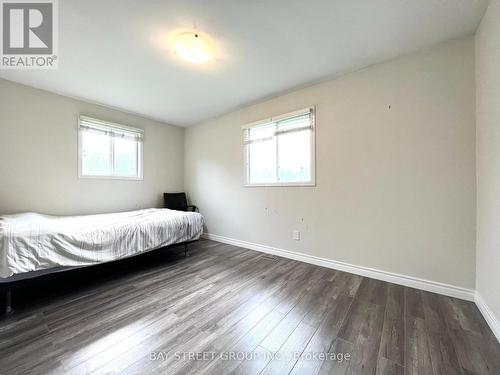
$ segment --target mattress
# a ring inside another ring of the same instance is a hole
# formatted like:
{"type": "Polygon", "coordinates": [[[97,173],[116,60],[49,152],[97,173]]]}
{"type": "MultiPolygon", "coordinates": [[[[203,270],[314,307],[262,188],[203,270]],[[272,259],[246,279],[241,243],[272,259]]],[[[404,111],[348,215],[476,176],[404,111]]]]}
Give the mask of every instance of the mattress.
{"type": "Polygon", "coordinates": [[[195,212],[183,212],[164,209],[145,209],[131,212],[78,216],[53,216],[30,213],[0,216],[0,278],[6,278],[23,273],[65,267],[78,267],[107,262],[132,256],[173,244],[199,239],[203,231],[203,216],[195,212]]]}

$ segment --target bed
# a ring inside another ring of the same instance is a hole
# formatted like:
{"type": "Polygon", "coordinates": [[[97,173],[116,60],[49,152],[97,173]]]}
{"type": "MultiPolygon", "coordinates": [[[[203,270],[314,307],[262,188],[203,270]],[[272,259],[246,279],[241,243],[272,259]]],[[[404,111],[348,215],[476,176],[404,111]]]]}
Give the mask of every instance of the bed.
{"type": "Polygon", "coordinates": [[[24,278],[69,268],[86,266],[126,258],[170,245],[190,242],[199,239],[203,231],[203,216],[196,212],[184,212],[165,209],[145,209],[131,212],[80,216],[53,216],[30,213],[0,216],[0,282],[9,282],[24,278]]]}

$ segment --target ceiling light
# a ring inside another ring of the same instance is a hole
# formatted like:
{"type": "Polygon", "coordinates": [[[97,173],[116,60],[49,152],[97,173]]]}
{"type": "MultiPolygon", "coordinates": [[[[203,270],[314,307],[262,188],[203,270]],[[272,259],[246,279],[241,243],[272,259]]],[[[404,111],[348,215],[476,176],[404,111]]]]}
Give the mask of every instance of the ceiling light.
{"type": "Polygon", "coordinates": [[[212,56],[212,49],[210,45],[207,40],[201,37],[200,34],[193,32],[185,32],[176,36],[174,40],[174,49],[177,54],[184,59],[192,63],[198,64],[203,63],[209,60],[212,56]]]}

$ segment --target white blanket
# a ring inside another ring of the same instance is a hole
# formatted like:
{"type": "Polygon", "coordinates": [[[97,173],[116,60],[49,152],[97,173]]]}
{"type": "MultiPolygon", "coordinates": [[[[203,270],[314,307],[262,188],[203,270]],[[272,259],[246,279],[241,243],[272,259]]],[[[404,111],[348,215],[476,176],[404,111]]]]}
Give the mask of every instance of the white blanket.
{"type": "Polygon", "coordinates": [[[82,266],[111,261],[142,253],[172,244],[199,239],[203,230],[203,217],[199,213],[174,211],[166,209],[146,209],[130,212],[96,215],[61,217],[30,213],[0,216],[0,278],[6,278],[16,274],[64,266],[82,266]]]}

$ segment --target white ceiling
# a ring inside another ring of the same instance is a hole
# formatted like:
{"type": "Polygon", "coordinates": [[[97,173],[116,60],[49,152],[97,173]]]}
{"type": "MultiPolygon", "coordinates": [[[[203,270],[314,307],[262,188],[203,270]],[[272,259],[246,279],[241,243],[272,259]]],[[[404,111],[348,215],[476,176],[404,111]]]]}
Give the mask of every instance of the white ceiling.
{"type": "Polygon", "coordinates": [[[59,0],[60,34],[59,69],[51,71],[0,71],[1,77],[54,92],[110,106],[180,126],[188,126],[216,116],[243,105],[318,80],[378,62],[449,39],[474,33],[487,6],[488,0],[205,0],[161,1],[157,0],[59,0]],[[194,27],[211,36],[217,55],[212,62],[199,66],[180,61],[171,51],[168,40],[173,32],[194,27]]]}

